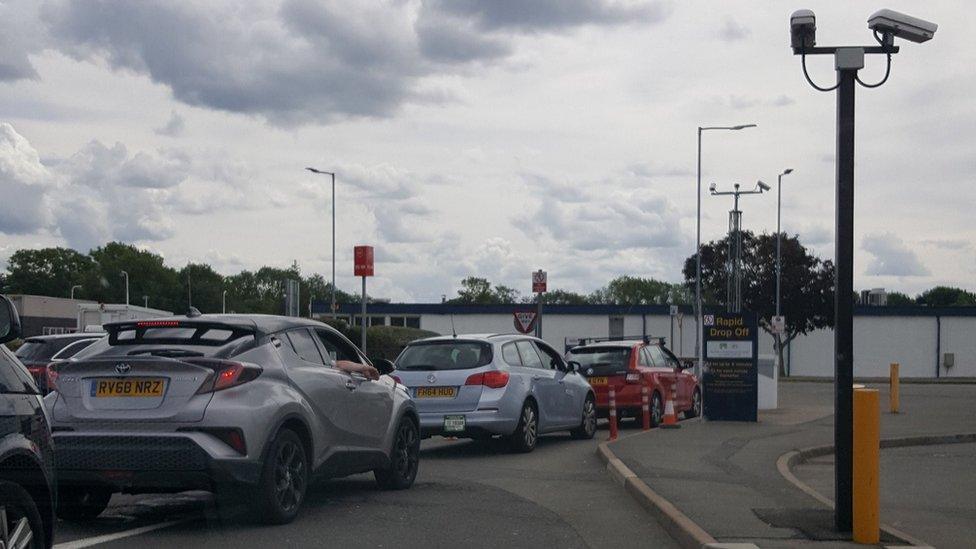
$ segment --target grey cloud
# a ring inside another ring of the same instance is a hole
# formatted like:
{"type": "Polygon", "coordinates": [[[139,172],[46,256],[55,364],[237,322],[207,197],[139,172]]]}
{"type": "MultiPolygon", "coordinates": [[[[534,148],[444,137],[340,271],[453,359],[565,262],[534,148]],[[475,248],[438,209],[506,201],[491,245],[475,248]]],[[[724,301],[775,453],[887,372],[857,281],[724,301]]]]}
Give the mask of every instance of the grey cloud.
{"type": "Polygon", "coordinates": [[[38,76],[28,56],[40,50],[43,44],[43,30],[32,15],[34,11],[34,0],[15,0],[0,2],[0,81],[14,81],[24,79],[34,79],[38,76]]]}
{"type": "Polygon", "coordinates": [[[719,31],[719,37],[724,41],[729,42],[745,40],[751,33],[749,29],[739,23],[733,18],[727,17],[719,31]]]}
{"type": "Polygon", "coordinates": [[[927,239],[925,240],[921,240],[919,243],[926,246],[931,246],[947,250],[960,251],[969,250],[973,248],[974,242],[963,239],[927,239]]]}
{"type": "Polygon", "coordinates": [[[664,1],[629,3],[604,0],[494,0],[490,1],[468,0],[431,0],[424,3],[426,8],[461,16],[473,18],[481,28],[488,30],[511,29],[526,31],[551,30],[584,25],[611,25],[641,22],[648,23],[662,22],[672,13],[672,3],[664,1]]]}
{"type": "Polygon", "coordinates": [[[628,174],[637,177],[647,178],[664,177],[682,177],[694,175],[693,170],[671,166],[663,166],[645,162],[629,165],[624,171],[628,174]]]}
{"type": "Polygon", "coordinates": [[[463,63],[478,60],[489,60],[507,57],[512,51],[512,47],[500,38],[486,36],[471,28],[470,22],[456,17],[444,17],[433,14],[418,19],[416,26],[420,50],[425,57],[435,61],[447,63],[463,63]]]}
{"type": "Polygon", "coordinates": [[[154,130],[155,134],[173,137],[177,137],[183,134],[185,127],[185,121],[183,117],[174,111],[165,125],[154,130]]]}
{"type": "Polygon", "coordinates": [[[874,257],[868,265],[865,274],[879,276],[897,276],[901,277],[920,276],[926,276],[931,273],[921,262],[914,251],[907,246],[902,239],[890,233],[885,234],[867,235],[862,240],[862,249],[874,257]]]}
{"type": "Polygon", "coordinates": [[[0,232],[11,234],[22,234],[35,232],[49,225],[52,219],[51,207],[47,195],[53,188],[53,181],[48,169],[42,165],[39,155],[25,138],[18,134],[10,124],[2,123],[0,127],[0,198],[0,232]]]}

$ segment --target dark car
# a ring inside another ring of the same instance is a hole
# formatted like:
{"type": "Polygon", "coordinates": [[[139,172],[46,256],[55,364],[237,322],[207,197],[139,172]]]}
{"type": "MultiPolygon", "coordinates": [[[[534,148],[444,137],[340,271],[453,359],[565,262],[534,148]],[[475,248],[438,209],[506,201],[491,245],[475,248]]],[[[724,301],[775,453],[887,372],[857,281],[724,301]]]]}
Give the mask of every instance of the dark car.
{"type": "Polygon", "coordinates": [[[29,373],[13,353],[2,344],[18,337],[20,333],[20,321],[13,305],[5,296],[0,296],[0,547],[50,547],[53,541],[55,486],[54,461],[50,427],[38,388],[29,373]]]}
{"type": "Polygon", "coordinates": [[[47,379],[47,366],[52,363],[67,360],[106,334],[100,333],[73,333],[67,334],[28,337],[15,354],[29,371],[42,393],[46,395],[49,391],[47,379]]]}

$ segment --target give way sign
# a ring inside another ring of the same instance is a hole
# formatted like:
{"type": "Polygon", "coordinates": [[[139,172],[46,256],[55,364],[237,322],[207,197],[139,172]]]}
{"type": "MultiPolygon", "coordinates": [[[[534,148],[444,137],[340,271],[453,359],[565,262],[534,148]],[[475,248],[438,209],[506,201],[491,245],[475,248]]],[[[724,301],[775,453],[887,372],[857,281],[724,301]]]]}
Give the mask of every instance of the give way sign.
{"type": "Polygon", "coordinates": [[[514,311],[514,325],[517,331],[521,333],[530,333],[533,329],[538,314],[534,311],[514,311]]]}

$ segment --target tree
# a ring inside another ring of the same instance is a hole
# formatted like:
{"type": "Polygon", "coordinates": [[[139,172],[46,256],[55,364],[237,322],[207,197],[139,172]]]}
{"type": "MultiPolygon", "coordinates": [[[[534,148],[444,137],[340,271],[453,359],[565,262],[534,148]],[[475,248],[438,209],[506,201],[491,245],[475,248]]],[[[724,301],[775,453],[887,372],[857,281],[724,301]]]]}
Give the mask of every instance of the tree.
{"type": "MultiPolygon", "coordinates": [[[[32,250],[28,249],[18,250],[10,257],[3,287],[4,293],[10,293],[65,297],[70,296],[72,286],[82,284],[86,278],[89,278],[95,265],[91,258],[72,249],[57,247],[32,250]]],[[[75,297],[87,297],[80,290],[75,297]]]]}
{"type": "Polygon", "coordinates": [[[906,294],[899,292],[892,292],[887,295],[887,306],[910,306],[915,304],[914,300],[906,294]]]}
{"type": "MultiPolygon", "coordinates": [[[[180,295],[178,312],[187,312],[191,304],[190,299],[192,295],[192,306],[204,313],[222,313],[223,293],[225,286],[224,277],[218,273],[209,264],[199,264],[189,263],[177,273],[182,290],[180,295]]],[[[150,296],[150,306],[153,300],[150,296]]]]}
{"type": "Polygon", "coordinates": [[[181,287],[177,272],[164,264],[162,256],[151,252],[139,249],[132,245],[119,242],[111,242],[88,253],[96,265],[84,282],[84,295],[99,302],[112,303],[125,303],[125,280],[121,274],[123,270],[128,273],[131,305],[142,305],[142,296],[148,296],[155,308],[176,312],[182,312],[181,287]]]}
{"type": "MultiPolygon", "coordinates": [[[[799,335],[808,333],[814,330],[833,326],[834,306],[834,267],[831,261],[821,259],[809,253],[796,236],[782,235],[781,311],[786,318],[786,338],[774,337],[780,364],[781,375],[785,375],[781,349],[799,335]]],[[[743,309],[757,312],[762,329],[771,334],[770,318],[775,314],[776,280],[776,236],[764,233],[758,236],[749,231],[742,232],[742,283],[743,309]]],[[[713,306],[726,304],[728,241],[728,237],[704,244],[701,251],[702,265],[702,288],[703,302],[713,306]]],[[[696,259],[694,255],[686,259],[683,271],[688,287],[694,287],[696,279],[696,259]]]]}
{"type": "Polygon", "coordinates": [[[610,281],[606,287],[597,290],[590,295],[589,301],[593,303],[627,305],[638,304],[647,305],[672,303],[681,304],[689,302],[689,297],[685,288],[679,284],[670,283],[648,278],[621,276],[610,281]]]}
{"type": "Polygon", "coordinates": [[[548,304],[567,304],[576,305],[585,304],[589,302],[588,296],[579,293],[558,289],[556,289],[543,294],[543,303],[548,304]]]}
{"type": "Polygon", "coordinates": [[[976,294],[960,288],[943,286],[937,286],[919,295],[916,299],[917,304],[933,307],[972,306],[976,305],[976,294]]]}

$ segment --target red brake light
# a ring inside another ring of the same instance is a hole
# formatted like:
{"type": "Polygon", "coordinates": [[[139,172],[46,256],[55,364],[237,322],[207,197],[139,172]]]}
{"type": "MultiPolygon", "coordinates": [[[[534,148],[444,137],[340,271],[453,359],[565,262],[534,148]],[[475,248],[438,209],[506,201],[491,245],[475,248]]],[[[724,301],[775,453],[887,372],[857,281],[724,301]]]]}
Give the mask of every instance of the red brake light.
{"type": "Polygon", "coordinates": [[[54,391],[58,389],[57,385],[57,381],[59,376],[57,369],[57,364],[52,362],[46,366],[46,390],[49,392],[54,391]]]}
{"type": "Polygon", "coordinates": [[[506,386],[509,380],[510,376],[509,372],[500,370],[494,370],[471,375],[467,379],[464,385],[482,385],[491,388],[501,388],[506,386]]]}
{"type": "Polygon", "coordinates": [[[142,321],[137,321],[136,326],[140,328],[151,327],[179,327],[181,323],[177,320],[146,320],[142,321]]]}
{"type": "Polygon", "coordinates": [[[403,385],[402,381],[398,376],[394,375],[390,375],[390,377],[397,383],[395,384],[403,385]]]}
{"type": "Polygon", "coordinates": [[[262,373],[263,369],[256,365],[222,360],[201,358],[201,359],[190,358],[183,361],[191,364],[195,364],[211,368],[215,371],[204,383],[197,392],[199,394],[218,391],[237,386],[255,379],[262,373]]]}

